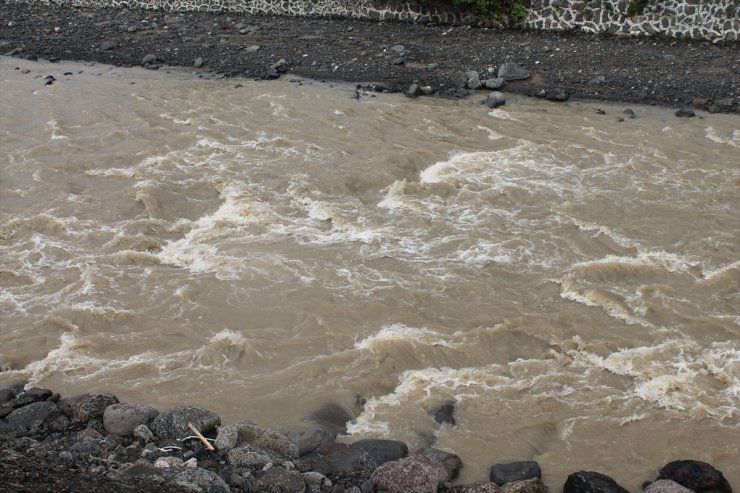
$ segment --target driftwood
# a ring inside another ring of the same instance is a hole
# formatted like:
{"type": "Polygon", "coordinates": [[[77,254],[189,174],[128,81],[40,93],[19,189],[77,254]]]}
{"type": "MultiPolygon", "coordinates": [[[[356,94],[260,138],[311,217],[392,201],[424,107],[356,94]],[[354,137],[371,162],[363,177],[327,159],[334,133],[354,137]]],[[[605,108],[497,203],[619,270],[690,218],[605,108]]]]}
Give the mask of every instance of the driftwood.
{"type": "Polygon", "coordinates": [[[196,435],[206,448],[206,449],[210,451],[214,451],[215,449],[214,448],[209,442],[195,427],[192,423],[188,423],[188,428],[196,435]]]}

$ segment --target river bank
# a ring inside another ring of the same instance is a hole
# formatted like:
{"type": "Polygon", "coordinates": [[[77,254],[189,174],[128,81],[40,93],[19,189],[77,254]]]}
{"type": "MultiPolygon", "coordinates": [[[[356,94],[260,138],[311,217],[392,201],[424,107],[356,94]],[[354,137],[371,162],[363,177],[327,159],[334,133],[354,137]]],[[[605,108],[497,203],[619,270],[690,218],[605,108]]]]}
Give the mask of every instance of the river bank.
{"type": "Polygon", "coordinates": [[[661,38],[637,38],[564,33],[505,30],[338,19],[287,17],[268,17],[234,14],[101,9],[75,9],[3,1],[0,11],[0,52],[18,57],[101,62],[114,65],[156,68],[163,65],[191,67],[196,71],[228,77],[271,78],[287,73],[317,79],[364,84],[378,90],[405,91],[416,81],[430,93],[450,98],[485,92],[472,89],[464,72],[477,71],[483,80],[497,78],[500,65],[509,62],[518,64],[529,72],[529,79],[507,82],[502,91],[531,96],[543,95],[550,90],[567,97],[680,107],[690,106],[714,112],[740,112],[740,58],[737,43],[717,43],[661,38]]]}
{"type": "MultiPolygon", "coordinates": [[[[122,403],[112,394],[87,394],[64,398],[48,389],[30,387],[19,382],[0,390],[0,473],[5,491],[22,492],[53,491],[96,492],[140,491],[216,493],[240,492],[313,493],[438,493],[548,493],[539,465],[532,461],[492,464],[489,477],[471,484],[452,484],[464,465],[455,453],[431,448],[410,451],[405,443],[392,440],[365,439],[349,444],[338,442],[352,416],[338,404],[329,402],[306,417],[306,427],[298,431],[276,431],[248,421],[221,426],[221,418],[209,410],[194,406],[178,406],[161,412],[146,404],[122,403]]],[[[703,461],[678,460],[661,467],[656,478],[644,484],[645,493],[733,493],[722,473],[703,461]]],[[[611,478],[592,470],[571,473],[562,489],[566,493],[628,493],[611,478]]],[[[441,424],[454,425],[455,404],[447,402],[434,412],[434,419],[441,424]]]]}

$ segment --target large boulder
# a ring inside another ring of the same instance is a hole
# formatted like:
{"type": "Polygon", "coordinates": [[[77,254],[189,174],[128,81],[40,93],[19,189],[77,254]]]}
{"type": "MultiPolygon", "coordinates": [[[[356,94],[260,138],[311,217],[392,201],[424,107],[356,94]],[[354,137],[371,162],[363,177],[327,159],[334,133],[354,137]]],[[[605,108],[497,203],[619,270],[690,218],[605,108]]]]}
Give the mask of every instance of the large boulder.
{"type": "Polygon", "coordinates": [[[279,467],[273,467],[264,472],[257,481],[258,491],[262,491],[274,493],[304,493],[306,489],[306,483],[301,473],[295,470],[289,470],[279,467]]]}
{"type": "Polygon", "coordinates": [[[685,487],[674,481],[666,479],[663,479],[654,481],[644,488],[644,493],[694,493],[693,491],[685,487]]]}
{"type": "Polygon", "coordinates": [[[61,412],[55,403],[47,401],[41,401],[32,403],[28,405],[17,409],[8,414],[5,419],[7,423],[15,428],[22,427],[30,427],[34,422],[41,421],[50,421],[61,415],[61,412]]]}
{"type": "Polygon", "coordinates": [[[258,448],[270,450],[288,458],[296,458],[300,455],[298,446],[282,433],[266,428],[261,427],[249,421],[244,421],[236,424],[227,425],[220,428],[214,445],[220,450],[225,452],[241,444],[250,444],[258,448]]]}
{"type": "Polygon", "coordinates": [[[541,470],[537,462],[531,461],[520,461],[516,462],[503,464],[496,464],[491,467],[490,474],[490,480],[501,486],[507,483],[530,479],[541,479],[541,470]]]}
{"type": "Polygon", "coordinates": [[[342,443],[330,443],[321,446],[317,451],[307,456],[300,461],[305,470],[312,470],[328,476],[331,475],[349,475],[356,472],[372,470],[375,466],[374,461],[368,457],[365,453],[358,449],[342,443]]]}
{"type": "Polygon", "coordinates": [[[487,107],[492,109],[496,108],[505,104],[505,97],[501,92],[497,91],[492,91],[494,92],[489,93],[484,103],[487,107]]]}
{"type": "Polygon", "coordinates": [[[250,445],[242,445],[229,450],[227,455],[228,460],[232,467],[239,467],[262,468],[266,465],[275,461],[274,458],[264,451],[250,445]]]}
{"type": "Polygon", "coordinates": [[[498,77],[502,78],[506,81],[525,80],[530,78],[529,72],[518,64],[513,62],[506,62],[500,66],[498,73],[498,77]]]}
{"type": "Polygon", "coordinates": [[[351,447],[361,451],[368,457],[378,466],[388,462],[400,459],[408,455],[408,446],[404,443],[399,441],[380,439],[365,439],[352,443],[351,447]]]}
{"type": "Polygon", "coordinates": [[[98,420],[102,419],[104,411],[108,406],[119,403],[118,398],[112,394],[95,394],[89,395],[82,398],[72,406],[72,417],[84,423],[90,420],[98,420]]]}
{"type": "Polygon", "coordinates": [[[150,406],[143,404],[119,404],[109,405],[104,411],[103,416],[103,424],[107,433],[118,435],[130,435],[136,427],[142,424],[147,425],[160,413],[157,410],[150,406]]]}
{"type": "Polygon", "coordinates": [[[157,468],[153,466],[137,464],[125,471],[122,476],[125,477],[133,477],[163,482],[181,488],[183,492],[202,493],[230,493],[230,487],[215,473],[205,469],[197,467],[173,467],[157,468]]]}
{"type": "Polygon", "coordinates": [[[444,466],[448,473],[448,481],[454,480],[458,475],[463,466],[463,463],[461,459],[458,455],[433,448],[424,449],[420,454],[434,458],[444,466]]]}
{"type": "Polygon", "coordinates": [[[628,493],[628,491],[619,485],[610,477],[597,472],[581,471],[569,475],[564,486],[563,493],[628,493]]]}
{"type": "Polygon", "coordinates": [[[149,427],[154,434],[161,438],[167,438],[180,439],[193,434],[188,427],[188,423],[192,423],[195,428],[200,432],[204,434],[212,432],[216,426],[220,425],[220,417],[214,413],[206,409],[193,406],[179,406],[165,411],[154,418],[149,427]]]}
{"type": "Polygon", "coordinates": [[[530,479],[510,482],[508,482],[502,486],[504,493],[548,493],[548,488],[539,478],[530,479]]]}
{"type": "Polygon", "coordinates": [[[669,479],[697,493],[732,493],[732,489],[722,473],[709,464],[705,462],[693,460],[680,460],[669,463],[660,469],[658,479],[669,479]]]}
{"type": "Polygon", "coordinates": [[[383,464],[376,469],[371,476],[372,483],[379,490],[384,490],[390,493],[436,493],[440,483],[445,482],[448,476],[447,471],[441,463],[432,457],[416,455],[383,464]]]}

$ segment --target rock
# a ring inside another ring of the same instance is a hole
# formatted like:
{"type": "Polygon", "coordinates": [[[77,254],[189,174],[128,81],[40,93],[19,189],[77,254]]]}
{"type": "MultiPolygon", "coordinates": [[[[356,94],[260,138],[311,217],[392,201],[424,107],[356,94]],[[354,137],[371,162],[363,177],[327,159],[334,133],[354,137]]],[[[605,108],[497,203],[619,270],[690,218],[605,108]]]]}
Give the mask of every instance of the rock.
{"type": "Polygon", "coordinates": [[[503,88],[505,85],[505,81],[503,78],[497,77],[499,78],[489,79],[485,81],[484,85],[486,89],[495,90],[503,88]]]}
{"type": "Polygon", "coordinates": [[[496,91],[489,93],[484,103],[488,107],[492,109],[496,108],[505,104],[505,100],[504,96],[501,92],[496,91]]]}
{"type": "MultiPolygon", "coordinates": [[[[49,389],[31,388],[17,394],[12,404],[13,407],[16,408],[24,406],[34,402],[38,402],[46,400],[53,394],[49,389]]],[[[44,79],[53,81],[57,79],[52,76],[48,76],[44,79]]]]}
{"type": "Polygon", "coordinates": [[[634,111],[628,108],[623,111],[623,115],[624,113],[628,118],[633,119],[637,118],[637,116],[634,111]]]}
{"type": "Polygon", "coordinates": [[[15,428],[22,427],[28,427],[33,423],[37,421],[50,421],[62,414],[56,404],[48,401],[42,401],[40,402],[35,402],[12,411],[5,419],[7,423],[15,428]]]}
{"type": "Polygon", "coordinates": [[[476,78],[471,78],[466,81],[466,86],[468,89],[475,90],[479,89],[483,87],[483,84],[480,79],[476,78]]]}
{"type": "Polygon", "coordinates": [[[137,32],[138,28],[137,26],[130,26],[127,28],[127,32],[129,33],[133,33],[137,32]]]}
{"type": "Polygon", "coordinates": [[[118,435],[130,435],[136,427],[143,424],[148,424],[160,413],[150,406],[142,404],[114,404],[106,407],[103,416],[103,424],[107,433],[118,435]]]}
{"type": "Polygon", "coordinates": [[[322,474],[316,472],[311,471],[302,474],[306,487],[306,493],[319,493],[323,490],[327,490],[332,487],[332,482],[322,474]]]}
{"type": "Polygon", "coordinates": [[[420,95],[421,95],[421,89],[417,83],[413,83],[412,82],[405,92],[406,97],[414,98],[420,95]]]}
{"type": "Polygon", "coordinates": [[[644,493],[694,493],[693,490],[687,488],[676,482],[672,480],[666,479],[661,479],[649,484],[644,490],[644,493]]]}
{"type": "Polygon", "coordinates": [[[148,54],[143,57],[142,61],[142,65],[150,65],[154,64],[158,61],[158,57],[156,55],[152,54],[148,54]]]}
{"type": "Polygon", "coordinates": [[[257,481],[258,491],[264,491],[274,493],[304,493],[306,489],[306,484],[300,472],[293,470],[288,470],[278,467],[274,467],[267,470],[257,481]]]}
{"type": "Polygon", "coordinates": [[[62,413],[66,416],[71,417],[73,413],[74,407],[77,403],[86,398],[89,397],[89,394],[83,394],[77,396],[61,399],[57,404],[62,413]]]}
{"type": "Polygon", "coordinates": [[[385,490],[389,493],[436,493],[440,483],[446,481],[448,476],[447,471],[441,463],[432,457],[419,455],[415,455],[380,465],[371,475],[372,484],[379,490],[385,490]]]}
{"type": "Polygon", "coordinates": [[[60,432],[64,432],[69,424],[69,420],[65,415],[60,415],[49,422],[48,426],[51,431],[60,432]]]}
{"type": "Polygon", "coordinates": [[[458,89],[463,89],[466,87],[468,78],[465,72],[460,72],[456,74],[455,75],[452,82],[454,87],[458,89]]]}
{"type": "Polygon", "coordinates": [[[250,444],[256,447],[279,453],[284,456],[290,458],[297,458],[299,454],[298,446],[292,442],[283,434],[273,430],[261,427],[249,421],[245,421],[231,426],[236,427],[238,435],[237,444],[250,444]]]}
{"type": "Polygon", "coordinates": [[[109,406],[120,402],[114,394],[96,394],[86,396],[80,400],[73,406],[72,413],[72,417],[84,423],[92,419],[101,420],[105,410],[109,406]]]}
{"type": "Polygon", "coordinates": [[[145,425],[141,424],[141,425],[136,426],[132,432],[133,437],[139,439],[146,443],[152,442],[154,439],[154,435],[152,431],[145,425]]]}
{"type": "Polygon", "coordinates": [[[520,461],[518,462],[503,464],[496,464],[491,467],[490,474],[490,480],[500,486],[511,482],[532,479],[541,479],[541,470],[537,462],[531,461],[520,461]]]}
{"type": "Polygon", "coordinates": [[[550,101],[560,102],[564,102],[568,100],[569,96],[564,89],[560,88],[552,88],[546,90],[544,98],[550,101]]]}
{"type": "Polygon", "coordinates": [[[271,70],[276,72],[279,74],[287,73],[288,69],[287,63],[285,59],[281,58],[276,62],[272,65],[270,67],[271,70]]]}
{"type": "Polygon", "coordinates": [[[399,45],[394,45],[390,47],[391,51],[392,51],[399,54],[403,54],[405,50],[405,48],[403,45],[397,44],[399,45]]]}
{"type": "Polygon", "coordinates": [[[5,403],[10,401],[15,398],[15,396],[13,392],[9,389],[4,389],[0,390],[0,405],[5,404],[5,403]]]}
{"type": "Polygon", "coordinates": [[[219,451],[227,452],[237,446],[238,442],[238,429],[236,425],[227,425],[219,428],[217,436],[214,445],[219,451]]]}
{"type": "Polygon", "coordinates": [[[458,475],[463,466],[463,463],[461,459],[458,455],[429,447],[419,454],[431,457],[440,462],[445,468],[448,474],[448,481],[454,480],[458,475]]]}
{"type": "Polygon", "coordinates": [[[220,425],[220,417],[214,413],[206,409],[193,406],[180,406],[166,410],[154,418],[149,427],[154,434],[161,438],[169,438],[180,439],[193,434],[188,427],[188,423],[192,423],[194,427],[204,434],[208,434],[214,430],[216,426],[220,425]]]}
{"type": "Polygon", "coordinates": [[[251,45],[244,48],[244,49],[245,52],[249,53],[253,53],[259,50],[260,50],[261,46],[259,45],[251,45]]]}
{"type": "Polygon", "coordinates": [[[203,58],[201,57],[197,57],[194,61],[193,65],[195,68],[199,68],[203,66],[204,64],[205,63],[203,58]]]}
{"type": "Polygon", "coordinates": [[[202,468],[178,467],[164,468],[158,469],[159,473],[165,480],[168,483],[179,486],[189,491],[196,493],[230,493],[230,489],[226,483],[215,473],[202,468]]]}
{"type": "Polygon", "coordinates": [[[604,115],[607,113],[602,109],[596,109],[596,111],[595,112],[600,115],[604,115]]]}
{"type": "Polygon", "coordinates": [[[599,75],[594,77],[588,81],[589,84],[598,85],[604,84],[606,82],[606,78],[602,75],[599,75]]]}
{"type": "Polygon", "coordinates": [[[617,484],[612,478],[597,472],[580,471],[569,475],[564,485],[563,493],[628,493],[627,490],[617,484]]]}
{"type": "Polygon", "coordinates": [[[455,486],[452,490],[456,493],[504,493],[501,487],[492,482],[481,481],[464,485],[459,485],[455,486]]]}
{"type": "Polygon", "coordinates": [[[115,48],[115,43],[111,41],[105,41],[100,44],[100,50],[106,51],[115,48]]]}
{"type": "Polygon", "coordinates": [[[502,486],[504,493],[548,493],[548,489],[540,479],[536,478],[532,479],[511,482],[507,483],[502,486]]]}
{"type": "Polygon", "coordinates": [[[402,57],[398,57],[400,58],[394,58],[396,59],[392,60],[392,65],[399,66],[400,66],[405,64],[405,59],[402,57]]]}
{"type": "Polygon", "coordinates": [[[722,473],[708,463],[694,460],[680,460],[669,463],[660,469],[658,479],[669,479],[697,493],[732,493],[732,489],[722,473]]]}
{"type": "Polygon", "coordinates": [[[315,452],[303,459],[301,463],[305,470],[312,470],[327,475],[349,475],[356,472],[371,470],[376,464],[360,450],[341,443],[331,443],[323,445],[315,452]]]}
{"type": "Polygon", "coordinates": [[[157,468],[182,467],[183,463],[182,459],[175,457],[171,457],[161,457],[156,460],[153,465],[157,468]]]}
{"type": "Polygon", "coordinates": [[[429,96],[433,94],[434,92],[433,88],[430,86],[421,86],[420,89],[422,95],[429,96]]]}
{"type": "Polygon", "coordinates": [[[513,62],[507,62],[500,66],[498,73],[498,77],[502,78],[506,81],[526,80],[530,78],[530,75],[528,71],[519,65],[513,62]]]}
{"type": "Polygon", "coordinates": [[[692,110],[685,108],[681,108],[675,112],[675,116],[680,117],[695,117],[695,112],[692,110]]]}
{"type": "Polygon", "coordinates": [[[387,462],[393,461],[408,456],[408,446],[404,443],[399,441],[379,439],[365,439],[352,443],[351,447],[361,451],[367,456],[374,461],[377,467],[387,462]]]}
{"type": "Polygon", "coordinates": [[[446,423],[454,426],[456,422],[454,415],[455,411],[456,403],[454,400],[448,400],[443,403],[432,411],[432,414],[435,421],[440,424],[446,423]]]}
{"type": "Polygon", "coordinates": [[[303,456],[314,451],[319,448],[322,444],[331,442],[336,437],[337,433],[331,432],[321,428],[317,428],[298,432],[289,432],[285,435],[290,441],[297,445],[298,449],[298,457],[303,456]]]}
{"type": "Polygon", "coordinates": [[[8,440],[14,438],[16,435],[16,431],[15,427],[7,423],[0,421],[0,440],[8,440]]]}
{"type": "Polygon", "coordinates": [[[261,468],[270,463],[272,463],[276,460],[264,451],[250,445],[243,445],[229,450],[227,455],[229,463],[234,467],[240,467],[261,468]]]}

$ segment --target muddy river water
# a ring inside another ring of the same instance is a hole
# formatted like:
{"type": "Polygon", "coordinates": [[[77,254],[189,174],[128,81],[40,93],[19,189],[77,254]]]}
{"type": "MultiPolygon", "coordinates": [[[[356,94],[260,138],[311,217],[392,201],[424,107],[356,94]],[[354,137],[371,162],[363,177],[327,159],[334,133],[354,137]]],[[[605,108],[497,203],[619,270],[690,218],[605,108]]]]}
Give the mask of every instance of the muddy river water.
{"type": "Polygon", "coordinates": [[[462,480],[483,480],[491,463],[528,458],[540,462],[545,482],[557,491],[569,472],[599,470],[634,491],[669,460],[692,458],[712,462],[737,489],[740,484],[740,118],[729,114],[677,119],[668,109],[633,106],[637,119],[622,114],[625,107],[582,103],[557,104],[512,97],[502,109],[490,110],[475,100],[450,101],[381,94],[354,99],[354,88],[316,83],[203,80],[186,73],[72,64],[49,64],[2,58],[0,64],[0,384],[23,378],[67,395],[89,391],[112,391],[123,401],[149,403],[159,408],[186,403],[208,406],[228,423],[247,418],[268,427],[300,428],[307,413],[331,400],[353,411],[347,439],[384,436],[458,452],[466,463],[462,480]],[[447,400],[456,400],[456,426],[436,424],[429,412],[447,400]],[[49,73],[57,79],[49,86],[40,78],[49,73]]]}

